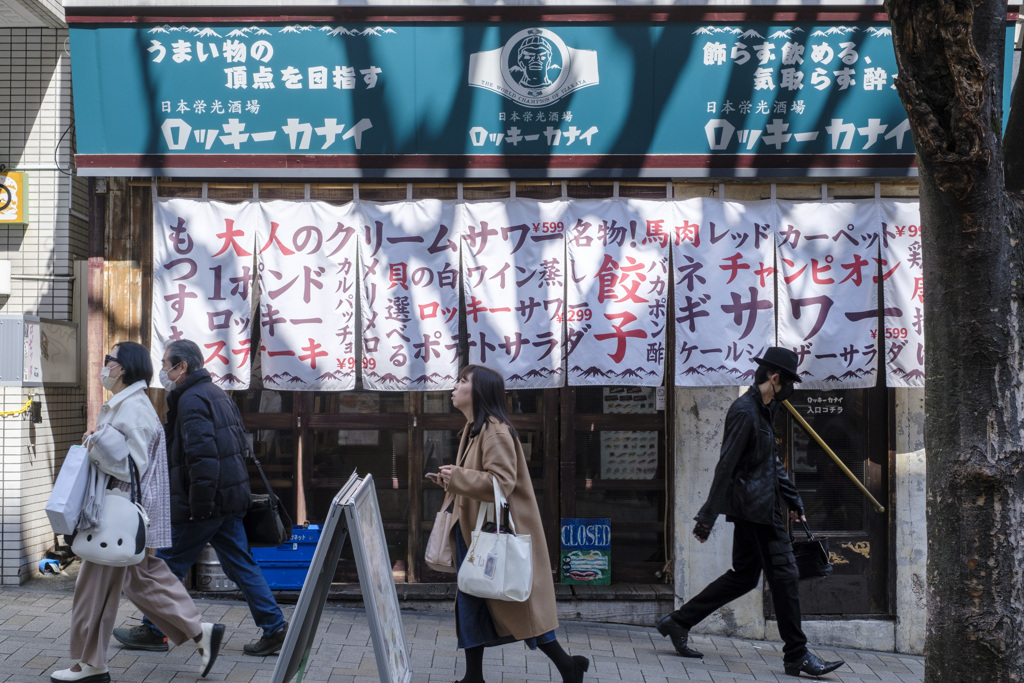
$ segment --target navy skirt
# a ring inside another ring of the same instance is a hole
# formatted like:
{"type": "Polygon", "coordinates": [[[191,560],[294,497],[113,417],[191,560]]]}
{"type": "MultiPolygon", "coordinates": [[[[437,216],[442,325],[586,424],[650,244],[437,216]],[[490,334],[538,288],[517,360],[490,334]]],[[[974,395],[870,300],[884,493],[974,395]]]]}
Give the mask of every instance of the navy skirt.
{"type": "MultiPolygon", "coordinates": [[[[515,638],[511,635],[499,637],[485,599],[470,595],[457,590],[456,601],[456,626],[459,649],[464,649],[482,646],[491,647],[516,642],[515,638]]],[[[457,568],[461,566],[469,550],[462,535],[457,521],[454,528],[457,545],[457,568]]],[[[550,631],[539,636],[522,640],[532,651],[538,646],[556,640],[555,631],[550,631]]]]}

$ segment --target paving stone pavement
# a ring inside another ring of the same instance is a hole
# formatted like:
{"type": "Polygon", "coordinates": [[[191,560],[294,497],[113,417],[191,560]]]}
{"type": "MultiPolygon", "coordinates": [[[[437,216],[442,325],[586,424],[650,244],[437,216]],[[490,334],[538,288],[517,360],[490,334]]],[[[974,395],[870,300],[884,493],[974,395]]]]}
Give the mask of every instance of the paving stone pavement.
{"type": "MultiPolygon", "coordinates": [[[[735,681],[796,681],[782,672],[781,642],[755,641],[716,636],[693,635],[690,642],[706,656],[701,660],[679,658],[668,641],[651,628],[586,622],[562,622],[557,637],[569,653],[583,655],[592,660],[586,683],[674,683],[678,681],[706,681],[728,683],[735,681]]],[[[47,679],[53,671],[73,664],[68,655],[72,591],[70,580],[43,576],[19,587],[0,587],[0,683],[25,683],[47,679]]],[[[206,620],[225,623],[227,630],[221,652],[207,679],[199,679],[200,659],[193,644],[187,643],[162,653],[123,650],[112,640],[109,665],[112,683],[175,683],[200,680],[245,683],[269,682],[277,657],[255,658],[242,654],[242,646],[260,636],[244,602],[227,598],[199,598],[195,602],[206,620]]],[[[366,616],[362,609],[328,604],[324,609],[304,680],[311,683],[372,683],[379,680],[366,616]]],[[[464,658],[457,652],[454,619],[451,613],[417,612],[403,611],[414,683],[449,683],[463,676],[464,658]]],[[[924,658],[890,653],[818,647],[813,650],[824,659],[844,659],[848,665],[817,680],[851,682],[883,681],[901,683],[923,682],[924,658]]],[[[484,669],[489,683],[511,683],[561,680],[545,656],[518,643],[485,650],[484,669]]],[[[117,624],[129,626],[139,623],[140,613],[128,600],[122,600],[117,624]]],[[[293,606],[282,605],[286,618],[290,618],[293,606]]]]}

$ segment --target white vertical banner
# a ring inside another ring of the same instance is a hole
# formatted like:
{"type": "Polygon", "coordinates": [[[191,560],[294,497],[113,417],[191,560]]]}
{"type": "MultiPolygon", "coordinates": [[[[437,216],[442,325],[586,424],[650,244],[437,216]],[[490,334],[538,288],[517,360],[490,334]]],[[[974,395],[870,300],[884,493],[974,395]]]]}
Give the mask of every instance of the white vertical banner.
{"type": "Polygon", "coordinates": [[[679,386],[717,386],[746,385],[752,383],[756,365],[753,360],[775,341],[775,281],[774,250],[777,207],[773,201],[736,202],[697,198],[674,203],[678,212],[672,236],[676,347],[675,384],[679,386]]]}
{"type": "Polygon", "coordinates": [[[925,382],[924,364],[923,292],[922,242],[919,204],[917,200],[880,200],[882,243],[881,268],[884,290],[885,347],[887,387],[923,387],[925,382]]]}
{"type": "Polygon", "coordinates": [[[468,336],[468,363],[488,366],[502,374],[508,389],[540,389],[564,386],[563,340],[565,265],[565,201],[512,200],[461,204],[457,212],[457,222],[463,242],[463,280],[468,336]]]}
{"type": "Polygon", "coordinates": [[[570,385],[610,385],[661,386],[664,374],[666,325],[671,323],[671,312],[667,310],[669,275],[669,240],[675,214],[672,202],[629,199],[573,201],[566,212],[566,235],[568,256],[566,320],[568,377],[570,385]]]}
{"type": "Polygon", "coordinates": [[[394,203],[357,202],[364,219],[359,242],[363,336],[363,385],[366,390],[436,391],[454,388],[458,370],[459,318],[459,236],[455,229],[454,202],[429,199],[394,203]]]}
{"type": "Polygon", "coordinates": [[[260,290],[258,321],[260,332],[261,370],[264,387],[271,389],[301,391],[333,391],[352,390],[355,386],[355,330],[356,257],[362,221],[351,203],[340,208],[322,202],[262,201],[256,241],[260,290]]]}
{"type": "Polygon", "coordinates": [[[195,342],[203,353],[205,366],[215,382],[224,389],[243,389],[249,387],[250,375],[251,310],[250,304],[256,226],[259,221],[259,206],[251,202],[235,204],[189,199],[162,199],[154,196],[153,286],[151,352],[155,369],[160,367],[166,345],[172,340],[187,339],[195,342]]]}
{"type": "Polygon", "coordinates": [[[874,386],[877,380],[878,352],[878,293],[876,279],[879,232],[878,207],[874,200],[858,201],[808,202],[779,201],[780,223],[777,233],[777,261],[779,269],[779,345],[794,350],[799,358],[798,369],[805,389],[861,388],[874,386]]]}

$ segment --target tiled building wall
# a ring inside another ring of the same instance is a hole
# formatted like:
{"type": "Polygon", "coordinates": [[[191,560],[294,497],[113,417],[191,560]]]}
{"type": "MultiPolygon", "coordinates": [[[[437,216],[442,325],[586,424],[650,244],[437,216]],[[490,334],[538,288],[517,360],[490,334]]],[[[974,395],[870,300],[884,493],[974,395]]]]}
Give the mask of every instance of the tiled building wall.
{"type": "MultiPolygon", "coordinates": [[[[86,182],[73,176],[74,136],[69,46],[67,29],[33,28],[0,28],[0,135],[0,162],[10,170],[28,174],[28,224],[0,226],[0,259],[11,261],[12,284],[10,296],[0,295],[0,315],[33,315],[61,320],[75,320],[75,289],[86,285],[75,280],[75,262],[87,258],[88,214],[86,182]]],[[[85,395],[81,388],[46,388],[0,387],[0,413],[19,411],[31,395],[40,406],[41,423],[31,422],[26,414],[0,416],[0,513],[0,584],[22,583],[55,540],[43,510],[61,461],[69,446],[79,441],[85,429],[85,395]]],[[[17,349],[0,349],[3,354],[17,353],[17,349]]]]}

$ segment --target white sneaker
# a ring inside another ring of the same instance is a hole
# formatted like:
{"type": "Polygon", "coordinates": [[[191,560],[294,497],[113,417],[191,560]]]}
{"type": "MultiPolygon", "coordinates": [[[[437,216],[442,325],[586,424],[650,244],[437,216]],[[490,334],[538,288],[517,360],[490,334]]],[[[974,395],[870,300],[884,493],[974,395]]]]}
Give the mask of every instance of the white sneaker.
{"type": "Polygon", "coordinates": [[[110,683],[110,676],[107,668],[101,669],[89,665],[83,662],[79,662],[80,671],[74,671],[71,669],[59,670],[51,674],[50,679],[52,683],[64,683],[68,682],[83,683],[110,683]]]}
{"type": "Polygon", "coordinates": [[[201,676],[204,677],[208,674],[214,663],[217,658],[226,627],[222,624],[215,624],[204,622],[201,625],[201,638],[197,646],[201,656],[201,676]]]}

